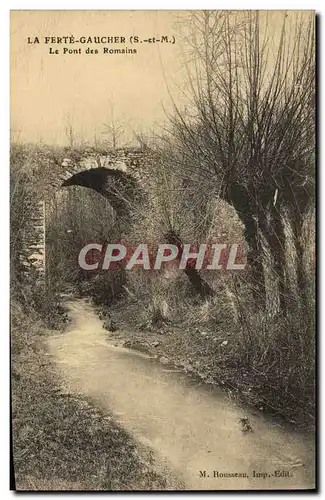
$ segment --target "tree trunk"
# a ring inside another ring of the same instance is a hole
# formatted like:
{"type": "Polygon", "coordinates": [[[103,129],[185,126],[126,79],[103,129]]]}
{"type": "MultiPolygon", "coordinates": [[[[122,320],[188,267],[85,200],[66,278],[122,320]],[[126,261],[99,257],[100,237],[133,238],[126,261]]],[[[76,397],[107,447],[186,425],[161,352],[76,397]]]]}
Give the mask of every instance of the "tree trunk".
{"type": "Polygon", "coordinates": [[[252,188],[249,189],[237,183],[230,183],[224,193],[224,197],[225,201],[234,207],[238,215],[244,226],[244,233],[245,239],[248,245],[247,263],[250,271],[251,286],[253,294],[254,300],[258,306],[264,308],[266,303],[265,283],[263,265],[263,260],[262,249],[259,240],[256,210],[256,202],[252,203],[252,188]]]}
{"type": "Polygon", "coordinates": [[[285,234],[279,205],[270,207],[262,207],[259,219],[259,224],[263,235],[268,245],[272,257],[272,261],[273,271],[277,279],[277,292],[279,296],[280,311],[286,314],[287,312],[288,302],[290,298],[290,291],[287,290],[285,258],[285,234]]]}
{"type": "Polygon", "coordinates": [[[263,264],[263,259],[262,248],[259,242],[257,224],[252,214],[245,213],[241,219],[245,227],[244,236],[249,248],[247,256],[247,260],[250,270],[252,289],[254,299],[259,306],[264,308],[266,303],[266,297],[265,282],[263,264]]]}
{"type": "Polygon", "coordinates": [[[197,270],[189,267],[190,268],[185,268],[184,271],[194,289],[202,298],[206,298],[213,295],[213,291],[209,284],[204,280],[202,278],[199,274],[197,270]]]}
{"type": "MultiPolygon", "coordinates": [[[[200,275],[196,269],[192,267],[185,267],[184,272],[188,278],[196,293],[200,295],[203,299],[213,295],[214,293],[213,289],[210,286],[200,275]]],[[[177,246],[179,253],[179,257],[183,247],[183,243],[178,235],[174,231],[170,231],[165,235],[165,239],[167,243],[177,246]]]]}
{"type": "Polygon", "coordinates": [[[303,215],[291,214],[291,225],[293,232],[297,263],[296,274],[297,272],[297,289],[299,296],[302,300],[307,310],[308,298],[306,294],[308,288],[304,257],[304,250],[302,239],[302,235],[303,215]]]}

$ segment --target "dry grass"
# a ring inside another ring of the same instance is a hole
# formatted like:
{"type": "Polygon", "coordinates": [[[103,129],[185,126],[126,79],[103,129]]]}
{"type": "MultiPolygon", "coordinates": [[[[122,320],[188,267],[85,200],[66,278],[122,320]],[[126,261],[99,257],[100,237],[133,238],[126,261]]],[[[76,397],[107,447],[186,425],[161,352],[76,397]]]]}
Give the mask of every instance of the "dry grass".
{"type": "Polygon", "coordinates": [[[163,277],[148,276],[137,272],[137,283],[132,289],[139,300],[133,300],[129,297],[109,308],[119,329],[133,342],[145,344],[153,354],[167,357],[173,364],[182,366],[190,373],[197,373],[202,380],[227,388],[230,394],[258,408],[275,414],[302,427],[313,427],[315,416],[315,351],[313,295],[307,310],[302,298],[296,297],[292,308],[287,316],[268,317],[253,301],[247,283],[236,280],[236,285],[231,276],[220,276],[215,295],[209,299],[201,300],[189,294],[186,278],[181,274],[171,275],[165,283],[163,277]]]}

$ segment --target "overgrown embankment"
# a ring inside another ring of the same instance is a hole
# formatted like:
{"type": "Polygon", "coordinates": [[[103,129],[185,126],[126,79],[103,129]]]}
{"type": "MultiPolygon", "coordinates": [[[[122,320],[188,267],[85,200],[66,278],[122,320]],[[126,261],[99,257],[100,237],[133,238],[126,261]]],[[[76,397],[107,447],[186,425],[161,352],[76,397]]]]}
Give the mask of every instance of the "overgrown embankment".
{"type": "Polygon", "coordinates": [[[75,394],[61,392],[60,383],[50,357],[46,351],[44,341],[50,333],[36,314],[27,317],[18,304],[13,302],[11,339],[12,343],[12,408],[14,471],[17,490],[143,490],[168,489],[167,481],[158,470],[152,454],[146,449],[137,445],[129,434],[114,422],[112,416],[103,414],[84,399],[75,394]]]}
{"type": "MultiPolygon", "coordinates": [[[[150,309],[144,309],[144,304],[134,301],[129,298],[110,307],[110,321],[118,330],[109,333],[109,338],[115,338],[116,342],[126,346],[148,352],[162,361],[180,367],[191,376],[197,376],[206,383],[224,387],[231,399],[238,400],[251,405],[261,411],[271,413],[282,420],[301,428],[313,428],[315,420],[314,400],[315,396],[314,376],[315,344],[309,333],[314,329],[302,321],[302,313],[297,311],[296,322],[293,317],[278,319],[269,319],[248,311],[245,317],[238,321],[231,315],[230,304],[220,297],[204,301],[188,300],[187,304],[178,307],[178,317],[163,321],[161,317],[157,322],[143,322],[144,317],[157,318],[150,309]]],[[[110,324],[105,320],[108,330],[110,324]]]]}

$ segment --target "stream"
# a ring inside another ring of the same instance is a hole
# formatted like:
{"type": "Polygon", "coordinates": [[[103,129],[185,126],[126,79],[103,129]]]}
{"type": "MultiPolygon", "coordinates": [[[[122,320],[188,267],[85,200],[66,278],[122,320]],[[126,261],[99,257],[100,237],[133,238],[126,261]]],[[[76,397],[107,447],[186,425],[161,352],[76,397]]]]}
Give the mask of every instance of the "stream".
{"type": "Polygon", "coordinates": [[[315,445],[313,437],[281,427],[265,415],[252,412],[231,402],[225,392],[191,379],[182,372],[162,364],[145,354],[133,350],[112,345],[107,331],[103,329],[102,324],[91,304],[85,300],[77,299],[68,302],[70,322],[65,332],[53,335],[48,341],[49,350],[68,390],[85,396],[96,406],[114,416],[116,420],[140,442],[151,448],[158,460],[163,461],[190,490],[286,489],[314,489],[315,445]],[[253,432],[242,432],[239,419],[247,415],[253,432]]]}

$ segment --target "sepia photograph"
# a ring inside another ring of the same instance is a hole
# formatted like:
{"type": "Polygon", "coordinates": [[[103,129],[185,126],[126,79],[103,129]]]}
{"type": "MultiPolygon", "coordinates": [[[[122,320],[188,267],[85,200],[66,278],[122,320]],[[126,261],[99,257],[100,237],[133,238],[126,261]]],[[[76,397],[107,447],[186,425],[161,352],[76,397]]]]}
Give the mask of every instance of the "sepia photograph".
{"type": "Polygon", "coordinates": [[[34,492],[178,492],[315,491],[317,485],[316,464],[317,399],[316,268],[316,12],[310,10],[10,10],[10,490],[34,492]]]}

